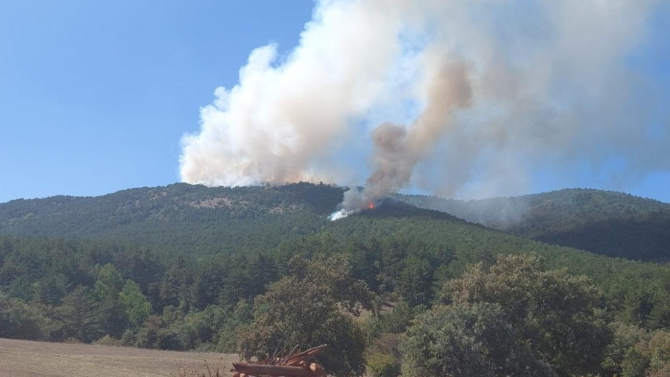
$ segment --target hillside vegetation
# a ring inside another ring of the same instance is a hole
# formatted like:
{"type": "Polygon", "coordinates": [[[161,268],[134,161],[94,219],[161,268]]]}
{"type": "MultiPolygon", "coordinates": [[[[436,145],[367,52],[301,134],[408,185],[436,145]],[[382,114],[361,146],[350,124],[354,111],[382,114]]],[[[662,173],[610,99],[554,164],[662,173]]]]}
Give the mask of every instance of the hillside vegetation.
{"type": "Polygon", "coordinates": [[[515,197],[465,201],[426,196],[398,195],[398,199],[419,207],[442,211],[474,223],[552,244],[567,246],[605,255],[625,258],[666,262],[670,256],[670,204],[617,192],[581,189],[567,189],[553,192],[515,197]]]}
{"type": "Polygon", "coordinates": [[[663,265],[609,257],[537,241],[468,222],[443,212],[423,209],[390,198],[376,207],[331,223],[326,217],[342,199],[342,188],[302,183],[278,187],[222,188],[183,185],[129,190],[98,198],[50,198],[1,204],[0,269],[0,337],[52,341],[76,341],[159,349],[234,352],[261,357],[284,346],[332,345],[318,361],[338,377],[360,376],[366,370],[374,377],[410,376],[470,370],[477,375],[498,376],[521,373],[551,376],[599,375],[644,376],[670,368],[670,269],[663,265]]]}
{"type": "MultiPolygon", "coordinates": [[[[344,188],[300,183],[273,187],[209,188],[197,185],[175,184],[164,187],[130,189],[99,197],[74,197],[60,196],[43,199],[17,200],[0,204],[0,234],[28,236],[84,237],[149,246],[164,254],[177,255],[185,253],[203,255],[253,250],[272,250],[284,241],[316,233],[333,225],[326,218],[342,199],[344,188]]],[[[414,195],[394,195],[395,199],[421,208],[437,210],[470,222],[542,242],[585,250],[604,255],[631,259],[664,262],[670,258],[670,204],[620,193],[595,190],[567,189],[554,192],[516,197],[466,201],[414,195]]]]}
{"type": "Polygon", "coordinates": [[[11,201],[0,205],[0,234],[31,236],[79,237],[111,240],[149,246],[166,254],[195,254],[228,253],[246,250],[270,250],[286,239],[314,233],[329,221],[326,217],[342,199],[343,189],[324,185],[298,184],[274,187],[209,188],[197,185],[174,184],[166,187],[130,189],[98,197],[77,197],[59,196],[42,199],[11,201]]]}

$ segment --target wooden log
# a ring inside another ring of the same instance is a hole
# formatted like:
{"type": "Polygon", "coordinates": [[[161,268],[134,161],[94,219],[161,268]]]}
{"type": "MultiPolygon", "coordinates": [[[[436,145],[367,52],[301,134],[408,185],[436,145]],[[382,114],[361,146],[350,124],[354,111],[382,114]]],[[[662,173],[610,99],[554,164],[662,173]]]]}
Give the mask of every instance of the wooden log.
{"type": "Polygon", "coordinates": [[[326,374],[322,366],[318,364],[314,363],[312,363],[309,365],[309,369],[312,371],[313,375],[321,376],[326,374]]]}
{"type": "Polygon", "coordinates": [[[311,358],[316,356],[323,352],[327,347],[327,345],[322,345],[315,347],[299,353],[289,357],[283,360],[282,364],[287,365],[297,365],[305,362],[311,358]]]}
{"type": "Polygon", "coordinates": [[[238,373],[247,375],[256,376],[268,375],[271,376],[284,376],[307,377],[325,376],[324,370],[316,367],[314,371],[309,368],[299,367],[295,366],[275,365],[247,364],[248,363],[232,363],[234,368],[238,373]]]}

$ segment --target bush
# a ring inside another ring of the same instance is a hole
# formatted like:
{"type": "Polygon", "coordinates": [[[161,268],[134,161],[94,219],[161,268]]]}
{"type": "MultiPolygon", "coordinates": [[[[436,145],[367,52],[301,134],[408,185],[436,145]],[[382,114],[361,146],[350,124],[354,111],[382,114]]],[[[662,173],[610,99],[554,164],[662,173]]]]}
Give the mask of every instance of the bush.
{"type": "Polygon", "coordinates": [[[368,334],[371,338],[377,338],[385,333],[399,334],[404,332],[418,314],[424,311],[426,309],[421,306],[411,308],[408,303],[401,301],[395,305],[394,310],[387,312],[380,312],[379,314],[368,317],[365,322],[365,326],[368,334]]]}
{"type": "Polygon", "coordinates": [[[373,377],[397,377],[400,373],[400,364],[397,358],[393,357],[392,355],[379,353],[374,353],[368,357],[367,368],[367,374],[373,377]]]}
{"type": "Polygon", "coordinates": [[[106,335],[101,338],[93,342],[93,344],[97,345],[108,346],[121,346],[122,341],[114,338],[109,335],[106,335]]]}
{"type": "Polygon", "coordinates": [[[372,294],[365,283],[352,277],[350,264],[341,256],[307,261],[298,257],[291,259],[292,274],[272,284],[266,294],[256,297],[254,305],[254,320],[239,333],[238,351],[247,359],[253,356],[261,357],[291,345],[310,347],[327,344],[329,348],[315,359],[332,375],[338,377],[355,377],[363,375],[366,368],[364,356],[366,341],[364,332],[350,315],[343,313],[342,308],[353,309],[360,303],[365,308],[370,308],[372,294]]]}
{"type": "Polygon", "coordinates": [[[490,268],[485,268],[483,262],[469,268],[461,278],[447,282],[442,292],[442,299],[445,304],[478,303],[488,303],[498,305],[507,318],[508,322],[531,347],[533,357],[548,364],[559,376],[594,374],[599,372],[606,346],[610,343],[612,337],[611,330],[607,327],[602,307],[602,295],[586,276],[576,277],[571,275],[565,270],[541,270],[539,258],[531,255],[501,255],[490,268]]]}
{"type": "Polygon", "coordinates": [[[136,337],[133,331],[129,329],[123,333],[123,334],[120,341],[122,346],[135,346],[136,344],[136,337]]]}
{"type": "Polygon", "coordinates": [[[370,348],[370,354],[378,353],[382,354],[391,355],[396,358],[400,358],[401,354],[399,348],[401,337],[399,334],[385,333],[380,335],[377,339],[375,339],[370,348]]]}
{"type": "Polygon", "coordinates": [[[26,304],[17,299],[10,298],[0,292],[0,337],[7,338],[34,340],[50,340],[50,333],[56,325],[48,318],[37,308],[26,304]]]}
{"type": "Polygon", "coordinates": [[[402,373],[404,377],[437,376],[453,376],[504,377],[502,376],[547,377],[556,375],[546,363],[534,357],[528,344],[518,329],[508,321],[508,317],[498,304],[484,303],[461,303],[447,306],[437,306],[420,316],[408,330],[401,345],[401,351],[403,356],[402,373]]]}
{"type": "Polygon", "coordinates": [[[79,339],[75,337],[68,337],[66,338],[61,340],[62,343],[69,344],[83,344],[83,342],[79,339]]]}

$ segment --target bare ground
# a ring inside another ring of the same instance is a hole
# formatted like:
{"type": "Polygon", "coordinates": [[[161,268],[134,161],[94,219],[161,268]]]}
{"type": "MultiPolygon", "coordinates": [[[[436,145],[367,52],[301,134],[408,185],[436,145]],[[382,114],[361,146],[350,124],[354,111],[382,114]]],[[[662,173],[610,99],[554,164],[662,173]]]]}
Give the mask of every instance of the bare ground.
{"type": "Polygon", "coordinates": [[[75,344],[53,343],[0,339],[0,377],[114,377],[131,376],[135,377],[182,376],[194,377],[198,373],[208,375],[205,365],[205,359],[213,373],[218,366],[226,377],[231,375],[228,371],[231,367],[231,363],[238,360],[238,355],[188,352],[160,351],[121,347],[75,344]]]}

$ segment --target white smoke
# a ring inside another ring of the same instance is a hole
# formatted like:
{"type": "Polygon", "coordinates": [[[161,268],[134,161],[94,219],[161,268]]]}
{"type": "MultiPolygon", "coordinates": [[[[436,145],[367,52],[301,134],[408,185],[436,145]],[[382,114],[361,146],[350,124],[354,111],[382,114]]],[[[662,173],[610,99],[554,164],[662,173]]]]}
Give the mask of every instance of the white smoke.
{"type": "Polygon", "coordinates": [[[201,132],[183,137],[179,171],[184,182],[229,186],[300,181],[350,182],[358,166],[337,167],[337,156],[359,145],[361,140],[372,140],[366,191],[348,190],[341,217],[391,192],[412,185],[443,195],[468,197],[516,194],[525,190],[540,169],[571,182],[577,180],[574,172],[586,166],[596,172],[605,171],[613,159],[625,161],[617,176],[603,179],[619,180],[655,171],[670,170],[668,112],[653,94],[651,79],[633,69],[627,59],[649,38],[648,18],[661,3],[654,0],[357,0],[317,0],[312,19],[305,27],[298,47],[280,62],[274,44],[256,49],[240,72],[240,82],[231,89],[217,88],[215,102],[201,110],[201,132]],[[650,136],[649,125],[660,120],[662,131],[650,136]]]}
{"type": "Polygon", "coordinates": [[[401,9],[396,9],[390,1],[386,7],[380,1],[321,1],[316,7],[313,20],[306,25],[299,45],[284,62],[278,65],[276,45],[264,46],[252,52],[247,65],[240,70],[240,83],[229,90],[217,88],[215,103],[201,110],[201,132],[196,135],[185,135],[182,141],[183,149],[180,164],[182,180],[186,182],[230,186],[256,184],[261,182],[278,183],[297,181],[332,180],[325,163],[334,148],[347,143],[350,119],[364,115],[379,96],[387,79],[386,74],[399,51],[400,45],[396,37],[401,28],[401,9]]]}
{"type": "Polygon", "coordinates": [[[334,221],[342,219],[360,211],[360,209],[347,210],[345,209],[341,209],[334,212],[330,215],[328,217],[329,220],[334,221]]]}

